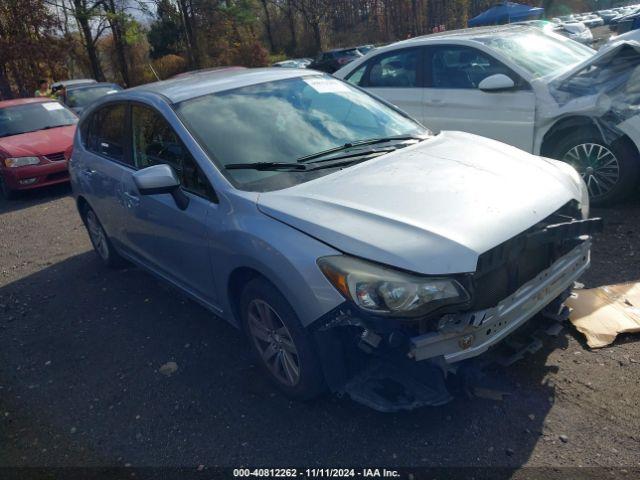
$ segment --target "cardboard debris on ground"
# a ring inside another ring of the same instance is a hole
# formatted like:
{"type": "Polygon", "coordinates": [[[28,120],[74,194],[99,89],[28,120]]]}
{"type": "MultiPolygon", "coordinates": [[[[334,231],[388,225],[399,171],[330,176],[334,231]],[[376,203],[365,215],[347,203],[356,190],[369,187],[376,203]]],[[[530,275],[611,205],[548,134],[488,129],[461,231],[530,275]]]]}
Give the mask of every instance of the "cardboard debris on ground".
{"type": "Polygon", "coordinates": [[[570,320],[577,329],[586,336],[589,347],[598,348],[610,345],[620,333],[635,333],[640,332],[640,283],[628,283],[575,291],[573,296],[565,302],[572,309],[570,320]]]}

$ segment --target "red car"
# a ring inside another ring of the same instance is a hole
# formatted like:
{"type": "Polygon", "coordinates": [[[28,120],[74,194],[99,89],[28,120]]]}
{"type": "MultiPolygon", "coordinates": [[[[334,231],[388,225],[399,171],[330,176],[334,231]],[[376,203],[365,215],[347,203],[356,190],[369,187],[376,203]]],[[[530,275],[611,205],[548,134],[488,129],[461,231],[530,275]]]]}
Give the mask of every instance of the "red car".
{"type": "Polygon", "coordinates": [[[71,148],[78,118],[70,110],[57,101],[45,98],[28,98],[0,102],[0,193],[7,199],[11,198],[15,192],[69,181],[65,151],[71,148]]]}

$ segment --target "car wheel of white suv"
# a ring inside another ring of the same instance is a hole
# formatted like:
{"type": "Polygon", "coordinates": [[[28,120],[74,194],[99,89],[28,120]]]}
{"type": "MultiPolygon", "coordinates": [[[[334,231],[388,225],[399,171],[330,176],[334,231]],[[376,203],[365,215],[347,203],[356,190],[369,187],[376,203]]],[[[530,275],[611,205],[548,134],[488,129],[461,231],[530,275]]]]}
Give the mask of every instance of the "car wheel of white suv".
{"type": "Polygon", "coordinates": [[[621,141],[609,146],[598,133],[578,130],[561,139],[554,149],[554,157],[571,164],[582,176],[588,188],[592,204],[598,206],[610,205],[623,199],[630,194],[637,185],[640,172],[640,159],[635,159],[633,150],[621,141]]]}
{"type": "Polygon", "coordinates": [[[240,310],[243,327],[257,360],[272,382],[288,396],[299,400],[310,399],[319,395],[326,388],[320,362],[309,334],[302,326],[291,306],[275,287],[263,278],[255,278],[246,285],[240,298],[240,310]]]}

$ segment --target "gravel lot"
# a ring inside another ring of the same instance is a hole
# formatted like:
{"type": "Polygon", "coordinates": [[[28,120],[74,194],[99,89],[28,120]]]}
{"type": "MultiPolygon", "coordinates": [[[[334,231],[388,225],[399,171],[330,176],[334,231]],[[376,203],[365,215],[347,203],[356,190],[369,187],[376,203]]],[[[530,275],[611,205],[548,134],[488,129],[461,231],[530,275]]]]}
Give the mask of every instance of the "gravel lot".
{"type": "MultiPolygon", "coordinates": [[[[447,406],[397,414],[381,414],[331,395],[310,403],[290,403],[262,379],[239,332],[136,267],[116,272],[102,267],[93,251],[65,186],[24,195],[20,200],[0,204],[0,466],[104,466],[238,466],[242,465],[289,466],[391,465],[400,466],[640,466],[640,349],[639,336],[621,336],[613,347],[591,352],[570,326],[540,351],[503,372],[516,388],[505,401],[458,398],[447,406]],[[178,371],[169,377],[157,370],[169,360],[177,363],[178,371]]],[[[636,199],[614,209],[595,212],[606,218],[606,232],[595,243],[593,267],[584,280],[588,287],[640,279],[640,257],[637,240],[640,229],[640,200],[636,199]]]]}

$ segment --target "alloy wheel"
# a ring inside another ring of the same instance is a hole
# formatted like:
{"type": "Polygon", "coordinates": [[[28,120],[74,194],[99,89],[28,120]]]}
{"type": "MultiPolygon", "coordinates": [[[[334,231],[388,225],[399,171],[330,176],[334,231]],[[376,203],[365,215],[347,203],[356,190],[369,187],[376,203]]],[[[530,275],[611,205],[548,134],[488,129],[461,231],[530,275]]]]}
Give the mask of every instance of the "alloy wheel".
{"type": "Polygon", "coordinates": [[[91,209],[86,216],[87,227],[90,237],[95,249],[103,260],[107,261],[109,257],[109,247],[107,243],[106,235],[95,214],[91,209]]]}
{"type": "Polygon", "coordinates": [[[290,332],[276,311],[266,301],[255,299],[248,304],[248,327],[252,340],[268,370],[282,383],[287,386],[294,386],[300,381],[300,362],[299,355],[290,332]]]}
{"type": "Polygon", "coordinates": [[[592,199],[596,199],[604,196],[610,192],[616,186],[620,180],[620,165],[616,156],[610,149],[603,145],[595,143],[585,143],[577,145],[569,150],[565,155],[563,160],[575,167],[585,181],[592,199]]]}

